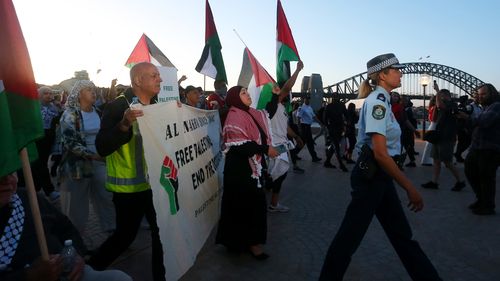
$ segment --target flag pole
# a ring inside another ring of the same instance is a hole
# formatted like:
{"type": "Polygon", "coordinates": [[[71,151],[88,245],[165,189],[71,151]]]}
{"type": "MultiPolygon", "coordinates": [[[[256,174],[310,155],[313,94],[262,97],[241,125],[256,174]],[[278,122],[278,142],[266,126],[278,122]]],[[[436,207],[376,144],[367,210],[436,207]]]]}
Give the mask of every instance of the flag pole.
{"type": "Polygon", "coordinates": [[[237,29],[233,29],[234,32],[246,48],[248,48],[248,47],[239,34],[236,30],[237,29]]]}
{"type": "Polygon", "coordinates": [[[23,173],[25,181],[31,209],[35,227],[42,259],[48,261],[49,259],[49,254],[42,222],[37,197],[35,190],[31,169],[29,161],[28,154],[26,147],[24,147],[20,152],[20,156],[22,164],[23,173]]]}

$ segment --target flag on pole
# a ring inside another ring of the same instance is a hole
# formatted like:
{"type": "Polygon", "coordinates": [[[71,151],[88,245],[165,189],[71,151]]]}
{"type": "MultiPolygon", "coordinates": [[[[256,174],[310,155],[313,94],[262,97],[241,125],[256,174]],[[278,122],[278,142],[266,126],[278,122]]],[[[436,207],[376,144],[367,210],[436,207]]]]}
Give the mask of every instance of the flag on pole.
{"type": "Polygon", "coordinates": [[[37,156],[33,141],[42,137],[44,133],[37,89],[27,48],[12,0],[0,1],[0,131],[2,135],[0,139],[0,176],[8,174],[20,168],[21,164],[19,154],[20,150],[25,147],[30,147],[29,154],[30,160],[35,160],[37,156]]]}
{"type": "Polygon", "coordinates": [[[297,50],[292,33],[290,28],[285,14],[281,4],[280,0],[278,0],[277,3],[277,83],[281,86],[289,79],[291,75],[290,66],[290,61],[299,61],[300,57],[297,50]]]}
{"type": "Polygon", "coordinates": [[[266,104],[271,100],[273,84],[275,84],[274,80],[253,55],[247,47],[244,50],[242,66],[238,82],[238,85],[246,87],[252,99],[252,103],[251,107],[258,109],[262,109],[265,108],[266,104]]]}
{"type": "Polygon", "coordinates": [[[149,37],[143,34],[128,59],[125,65],[130,68],[136,64],[142,62],[149,62],[157,66],[175,67],[170,61],[152,41],[149,37]]]}
{"type": "Polygon", "coordinates": [[[224,63],[221,51],[222,47],[218,36],[213,16],[208,0],[206,0],[206,21],[205,42],[205,46],[202,53],[201,57],[195,69],[200,73],[210,77],[218,81],[223,81],[227,84],[226,72],[225,71],[224,63]]]}

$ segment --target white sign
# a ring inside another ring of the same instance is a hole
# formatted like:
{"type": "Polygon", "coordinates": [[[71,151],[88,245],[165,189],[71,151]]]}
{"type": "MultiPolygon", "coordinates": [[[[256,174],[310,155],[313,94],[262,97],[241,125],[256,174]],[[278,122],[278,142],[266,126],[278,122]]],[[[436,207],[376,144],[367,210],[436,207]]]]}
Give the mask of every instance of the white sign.
{"type": "Polygon", "coordinates": [[[177,74],[177,69],[174,67],[161,66],[157,66],[160,73],[161,79],[162,77],[161,89],[158,95],[158,102],[164,102],[174,100],[179,100],[179,92],[177,74]]]}
{"type": "Polygon", "coordinates": [[[222,194],[222,153],[220,148],[221,132],[219,116],[217,111],[206,111],[183,105],[179,108],[176,102],[166,102],[143,107],[144,115],[138,119],[139,126],[143,141],[144,150],[157,218],[164,255],[164,263],[166,271],[166,280],[177,280],[193,265],[197,255],[214,227],[218,223],[220,199],[222,194]]]}

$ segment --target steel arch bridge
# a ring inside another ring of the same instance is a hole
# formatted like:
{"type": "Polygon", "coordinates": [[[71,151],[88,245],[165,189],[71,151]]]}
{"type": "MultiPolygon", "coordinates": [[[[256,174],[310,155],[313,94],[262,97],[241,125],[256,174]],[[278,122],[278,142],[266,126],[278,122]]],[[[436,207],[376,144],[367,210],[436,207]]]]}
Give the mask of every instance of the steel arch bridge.
{"type": "MultiPolygon", "coordinates": [[[[483,81],[465,72],[455,68],[439,64],[424,62],[403,63],[407,67],[401,70],[403,74],[427,74],[431,76],[448,82],[453,85],[454,85],[469,95],[473,94],[474,90],[484,83],[483,81]]],[[[357,95],[359,87],[364,80],[366,80],[367,72],[363,72],[332,85],[323,88],[324,92],[328,95],[336,94],[347,95],[351,98],[355,98],[357,95]]]]}

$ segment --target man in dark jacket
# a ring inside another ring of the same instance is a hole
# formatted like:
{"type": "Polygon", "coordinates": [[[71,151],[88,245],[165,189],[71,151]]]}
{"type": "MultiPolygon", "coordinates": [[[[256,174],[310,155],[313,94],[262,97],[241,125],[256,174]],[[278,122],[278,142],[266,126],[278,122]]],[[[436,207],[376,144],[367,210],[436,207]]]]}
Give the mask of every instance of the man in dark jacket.
{"type": "Polygon", "coordinates": [[[469,152],[465,160],[465,174],[470,184],[476,195],[477,201],[469,206],[473,213],[479,215],[491,215],[495,213],[496,170],[500,164],[500,106],[499,93],[492,84],[485,84],[478,89],[478,94],[479,102],[483,108],[483,112],[478,117],[471,120],[473,131],[472,140],[469,152]]]}
{"type": "Polygon", "coordinates": [[[107,174],[106,189],[113,193],[113,201],[116,213],[116,230],[99,248],[89,261],[89,264],[97,270],[102,270],[106,268],[127,249],[134,240],[144,216],[148,221],[151,229],[152,247],[152,268],[154,281],[165,279],[165,270],[163,264],[163,252],[159,234],[159,229],[156,222],[156,213],[154,208],[151,188],[148,181],[141,136],[136,119],[144,114],[140,106],[153,103],[160,89],[161,78],[158,70],[153,64],[144,62],[135,65],[130,72],[132,87],[105,107],[101,122],[101,127],[96,138],[96,147],[99,155],[106,157],[107,174]]]}

